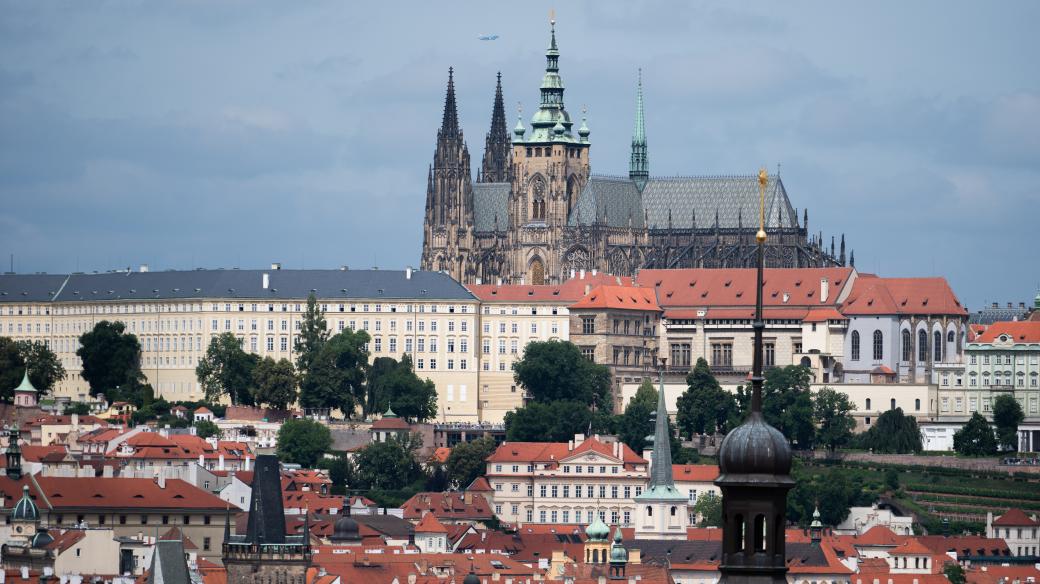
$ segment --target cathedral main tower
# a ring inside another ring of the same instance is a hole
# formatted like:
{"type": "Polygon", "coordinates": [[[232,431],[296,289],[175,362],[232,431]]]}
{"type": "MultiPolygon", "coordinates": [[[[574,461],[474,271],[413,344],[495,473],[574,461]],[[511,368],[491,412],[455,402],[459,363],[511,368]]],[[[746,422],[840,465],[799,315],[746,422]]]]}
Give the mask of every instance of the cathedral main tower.
{"type": "Polygon", "coordinates": [[[573,123],[564,105],[564,85],[559,73],[559,52],[555,35],[555,20],[551,20],[551,39],[546,55],[546,68],[540,90],[541,96],[539,109],[533,115],[529,134],[520,119],[514,129],[512,190],[509,202],[509,234],[510,260],[513,283],[545,284],[559,282],[566,259],[559,255],[569,217],[589,178],[589,131],[584,120],[576,135],[572,132],[573,123]]]}

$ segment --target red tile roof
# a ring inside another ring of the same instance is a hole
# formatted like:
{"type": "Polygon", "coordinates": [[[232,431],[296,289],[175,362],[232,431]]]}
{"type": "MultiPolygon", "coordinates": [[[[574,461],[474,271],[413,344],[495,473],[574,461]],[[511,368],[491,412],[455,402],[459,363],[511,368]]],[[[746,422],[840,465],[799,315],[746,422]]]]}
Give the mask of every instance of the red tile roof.
{"type": "Polygon", "coordinates": [[[889,551],[889,555],[932,555],[932,550],[914,538],[908,538],[903,544],[889,551]]]}
{"type": "Polygon", "coordinates": [[[482,495],[473,493],[433,492],[421,492],[414,495],[400,506],[404,511],[404,519],[417,520],[425,513],[431,513],[441,520],[463,520],[480,521],[492,519],[493,515],[491,508],[486,498],[482,495]]]}
{"type": "Polygon", "coordinates": [[[165,488],[160,487],[156,480],[143,478],[63,477],[36,476],[35,480],[44,496],[37,499],[38,506],[51,508],[56,510],[89,508],[94,509],[178,509],[223,511],[228,504],[216,496],[179,479],[169,479],[165,481],[165,488]]]}
{"type": "Polygon", "coordinates": [[[492,492],[493,490],[486,478],[482,476],[475,479],[465,490],[469,491],[478,492],[492,492]]]}
{"type": "Polygon", "coordinates": [[[52,445],[47,446],[25,445],[21,447],[22,457],[24,461],[31,462],[59,462],[65,460],[68,455],[68,451],[66,447],[62,445],[52,445]]]}
{"type": "Polygon", "coordinates": [[[848,320],[848,318],[833,307],[817,307],[809,310],[802,322],[824,322],[832,320],[848,320]]]}
{"type": "Polygon", "coordinates": [[[632,279],[627,277],[619,277],[600,273],[593,275],[587,272],[584,278],[577,276],[559,285],[504,285],[500,286],[487,284],[479,285],[470,284],[465,287],[475,296],[483,301],[516,302],[546,302],[573,303],[586,295],[585,287],[590,286],[589,290],[603,285],[632,286],[632,279]]]}
{"type": "Polygon", "coordinates": [[[54,539],[47,546],[47,548],[61,553],[67,550],[77,543],[85,538],[85,531],[81,529],[69,529],[55,534],[51,534],[54,539]]]}
{"type": "Polygon", "coordinates": [[[656,295],[654,289],[618,286],[600,286],[590,292],[587,296],[570,306],[571,309],[603,309],[649,311],[659,312],[661,309],[657,302],[656,295]]]}
{"type": "MultiPolygon", "coordinates": [[[[526,464],[543,463],[556,463],[575,454],[592,450],[613,458],[613,446],[590,437],[571,451],[569,443],[517,442],[504,442],[487,458],[487,462],[500,463],[522,463],[526,464]]],[[[644,464],[648,462],[633,451],[627,445],[621,443],[621,457],[626,466],[638,464],[644,464]]]]}
{"type": "Polygon", "coordinates": [[[694,481],[701,482],[714,481],[719,475],[719,467],[715,465],[697,465],[687,464],[683,465],[677,464],[672,465],[674,481],[694,481]]]}
{"type": "Polygon", "coordinates": [[[1040,343],[1040,321],[1023,321],[1011,322],[1006,321],[994,323],[988,326],[985,331],[976,338],[974,342],[981,343],[992,343],[998,340],[1001,335],[1007,335],[1010,341],[1016,343],[1040,343]]]}
{"type": "MultiPolygon", "coordinates": [[[[726,307],[753,306],[755,302],[755,285],[758,272],[754,269],[736,268],[716,269],[641,270],[636,278],[640,286],[657,289],[658,301],[662,307],[726,307]]],[[[765,269],[764,274],[764,304],[768,306],[817,306],[836,305],[839,294],[853,272],[853,268],[797,268],[793,269],[765,269]],[[828,278],[829,290],[827,302],[820,302],[821,278],[828,278]],[[788,297],[784,303],[785,293],[788,297]]]]}
{"type": "Polygon", "coordinates": [[[1001,538],[989,538],[978,536],[953,536],[949,537],[939,536],[918,536],[917,540],[930,549],[933,553],[942,554],[953,551],[960,556],[1010,556],[1010,550],[1005,540],[1001,538]]]}
{"type": "Polygon", "coordinates": [[[861,274],[854,283],[851,291],[841,308],[841,312],[847,315],[913,315],[918,314],[967,316],[967,311],[954,294],[945,278],[940,277],[920,278],[883,278],[861,274]]]}
{"type": "Polygon", "coordinates": [[[1012,508],[998,518],[993,521],[993,525],[998,526],[1036,526],[1040,524],[1037,520],[1029,516],[1023,510],[1016,508],[1012,508]]]}
{"type": "Polygon", "coordinates": [[[421,520],[415,528],[415,533],[447,533],[447,529],[437,519],[433,513],[424,513],[421,520]]]}
{"type": "Polygon", "coordinates": [[[371,424],[371,430],[409,430],[410,426],[406,420],[398,417],[384,417],[371,424]]]}

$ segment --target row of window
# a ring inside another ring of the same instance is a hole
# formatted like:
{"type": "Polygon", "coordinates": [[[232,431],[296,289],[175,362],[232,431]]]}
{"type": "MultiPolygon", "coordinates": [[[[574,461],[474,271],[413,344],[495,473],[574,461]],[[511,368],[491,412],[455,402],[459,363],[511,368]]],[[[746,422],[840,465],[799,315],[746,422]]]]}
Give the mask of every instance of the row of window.
{"type": "MultiPolygon", "coordinates": [[[[633,487],[628,485],[623,486],[613,485],[609,487],[605,485],[587,485],[578,484],[572,485],[544,485],[539,485],[537,492],[540,498],[550,498],[555,499],[572,497],[572,486],[574,498],[609,498],[616,499],[620,498],[629,499],[642,493],[642,486],[633,487]]],[[[515,493],[520,493],[520,483],[510,483],[508,492],[515,493]]],[[[504,492],[506,484],[495,482],[493,487],[496,492],[504,492]]],[[[535,490],[533,485],[525,485],[527,497],[533,497],[535,490]]]]}
{"type": "MultiPolygon", "coordinates": [[[[153,304],[106,304],[83,304],[54,307],[54,315],[119,314],[132,314],[162,312],[203,312],[203,303],[153,304]]],[[[403,305],[375,303],[350,304],[342,303],[337,304],[321,303],[320,307],[322,312],[341,312],[359,312],[384,312],[388,312],[423,313],[427,312],[468,313],[470,307],[466,305],[408,304],[403,305]]],[[[246,312],[250,312],[303,312],[306,305],[298,303],[211,303],[211,312],[246,312]]],[[[7,316],[42,316],[51,315],[51,306],[7,306],[7,316]]],[[[556,314],[555,306],[552,314],[556,314]]]]}
{"type": "MultiPolygon", "coordinates": [[[[519,315],[522,309],[525,315],[529,309],[530,315],[535,316],[539,314],[539,307],[534,306],[519,308],[514,306],[508,309],[505,307],[499,307],[497,314],[501,315],[505,315],[509,314],[514,315],[519,315]]],[[[554,306],[549,307],[542,307],[542,313],[545,314],[558,315],[560,307],[554,306]]],[[[493,312],[490,306],[486,305],[483,308],[483,314],[489,315],[493,312]]]]}

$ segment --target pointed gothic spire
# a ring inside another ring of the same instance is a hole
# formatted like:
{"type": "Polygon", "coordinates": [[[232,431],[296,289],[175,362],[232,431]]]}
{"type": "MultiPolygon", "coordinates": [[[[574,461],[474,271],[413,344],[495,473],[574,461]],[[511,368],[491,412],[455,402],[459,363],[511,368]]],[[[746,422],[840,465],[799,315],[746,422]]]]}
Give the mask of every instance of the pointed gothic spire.
{"type": "Polygon", "coordinates": [[[629,177],[635,182],[640,191],[644,189],[648,179],[648,153],[645,129],[644,109],[641,72],[641,68],[638,75],[637,92],[637,99],[635,123],[631,145],[629,177]]]}
{"type": "Polygon", "coordinates": [[[655,420],[653,454],[651,465],[651,473],[648,491],[661,490],[674,490],[674,483],[672,471],[672,459],[670,445],[669,419],[666,407],[663,379],[663,366],[662,366],[658,392],[658,396],[655,420]]]}
{"type": "Polygon", "coordinates": [[[490,128],[486,136],[484,156],[478,182],[512,182],[511,147],[511,142],[509,133],[506,123],[501,78],[501,72],[498,73],[490,128]]]}
{"type": "Polygon", "coordinates": [[[854,250],[851,250],[850,253],[849,265],[854,268],[855,266],[855,261],[854,250]]]}
{"type": "Polygon", "coordinates": [[[840,257],[839,259],[840,265],[844,266],[846,262],[846,255],[845,238],[844,233],[841,234],[840,249],[840,257]]]}
{"type": "Polygon", "coordinates": [[[449,67],[449,76],[446,93],[444,109],[440,134],[445,137],[457,135],[460,133],[453,77],[453,68],[449,67]]]}

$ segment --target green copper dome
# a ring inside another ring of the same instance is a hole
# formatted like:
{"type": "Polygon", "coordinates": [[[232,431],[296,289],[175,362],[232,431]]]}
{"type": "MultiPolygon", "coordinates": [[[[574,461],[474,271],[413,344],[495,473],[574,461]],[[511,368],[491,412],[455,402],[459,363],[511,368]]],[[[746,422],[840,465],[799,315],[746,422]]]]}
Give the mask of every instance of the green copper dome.
{"type": "Polygon", "coordinates": [[[13,391],[18,392],[26,392],[37,393],[37,389],[31,384],[28,374],[28,368],[26,368],[23,375],[23,379],[19,386],[13,391]]]}
{"type": "Polygon", "coordinates": [[[615,532],[611,548],[609,560],[611,564],[623,563],[627,563],[628,559],[628,551],[622,544],[622,536],[621,529],[617,528],[615,532]]]}
{"type": "Polygon", "coordinates": [[[38,508],[29,495],[29,488],[26,484],[23,488],[23,496],[19,502],[15,505],[10,518],[15,521],[38,521],[40,517],[38,508]]]}
{"type": "Polygon", "coordinates": [[[595,519],[586,529],[587,542],[606,542],[610,536],[610,531],[608,527],[597,514],[595,519]]]}

